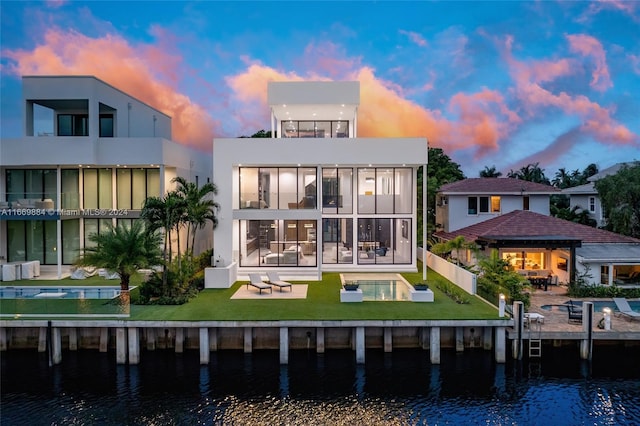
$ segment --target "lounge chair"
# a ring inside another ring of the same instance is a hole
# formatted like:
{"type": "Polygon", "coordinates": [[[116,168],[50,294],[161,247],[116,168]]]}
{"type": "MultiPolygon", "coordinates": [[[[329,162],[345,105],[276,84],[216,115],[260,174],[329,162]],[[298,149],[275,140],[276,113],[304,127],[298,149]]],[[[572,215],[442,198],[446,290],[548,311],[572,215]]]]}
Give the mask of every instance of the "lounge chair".
{"type": "Polygon", "coordinates": [[[248,289],[250,285],[258,289],[259,289],[259,294],[261,294],[263,289],[264,290],[269,290],[269,292],[272,292],[272,286],[264,282],[259,274],[255,273],[249,273],[250,281],[247,285],[247,289],[248,289]]]}
{"type": "Polygon", "coordinates": [[[288,287],[290,291],[292,291],[292,287],[291,283],[281,280],[277,271],[270,271],[268,272],[267,273],[268,279],[268,283],[274,286],[278,287],[279,291],[282,292],[283,288],[287,288],[288,287]]]}
{"type": "Polygon", "coordinates": [[[634,311],[630,306],[626,298],[613,298],[619,312],[613,314],[616,316],[622,316],[625,318],[632,320],[640,320],[640,312],[634,311]]]}

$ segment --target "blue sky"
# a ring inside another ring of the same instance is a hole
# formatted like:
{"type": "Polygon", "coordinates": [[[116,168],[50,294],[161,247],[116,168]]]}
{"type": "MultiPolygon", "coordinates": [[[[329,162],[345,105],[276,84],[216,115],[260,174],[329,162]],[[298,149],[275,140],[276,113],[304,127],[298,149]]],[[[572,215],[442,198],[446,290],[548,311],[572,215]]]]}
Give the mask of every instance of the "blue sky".
{"type": "Polygon", "coordinates": [[[22,2],[3,1],[1,18],[1,137],[18,137],[21,133],[20,76],[39,74],[92,74],[173,116],[174,140],[206,150],[213,137],[244,136],[269,127],[265,83],[274,80],[357,80],[361,82],[360,136],[421,136],[429,139],[429,146],[442,148],[471,177],[493,164],[503,173],[537,161],[551,179],[559,167],[581,170],[592,162],[601,168],[640,157],[640,2],[616,1],[582,2],[390,2],[311,2],[263,2],[76,1],[22,2]]]}

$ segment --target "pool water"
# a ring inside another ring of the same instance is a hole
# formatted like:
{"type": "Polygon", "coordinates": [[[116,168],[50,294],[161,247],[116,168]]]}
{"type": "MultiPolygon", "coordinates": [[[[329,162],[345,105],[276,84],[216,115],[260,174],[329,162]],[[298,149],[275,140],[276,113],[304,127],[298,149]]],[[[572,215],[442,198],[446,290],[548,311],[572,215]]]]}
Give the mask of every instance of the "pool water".
{"type": "Polygon", "coordinates": [[[85,287],[72,286],[56,287],[15,286],[17,287],[0,287],[0,299],[94,299],[112,299],[119,296],[121,291],[119,286],[85,287]]]}
{"type": "Polygon", "coordinates": [[[363,301],[411,301],[410,292],[411,285],[399,274],[364,274],[341,274],[342,283],[349,282],[357,283],[363,294],[363,301]]]}

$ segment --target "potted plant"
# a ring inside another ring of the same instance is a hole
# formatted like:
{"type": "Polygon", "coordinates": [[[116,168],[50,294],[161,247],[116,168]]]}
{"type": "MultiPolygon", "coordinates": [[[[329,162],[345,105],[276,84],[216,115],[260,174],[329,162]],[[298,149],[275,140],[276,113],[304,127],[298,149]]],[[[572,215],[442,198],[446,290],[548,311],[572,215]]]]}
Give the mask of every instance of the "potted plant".
{"type": "Polygon", "coordinates": [[[427,283],[416,283],[412,285],[416,291],[425,291],[429,288],[427,283]]]}
{"type": "Polygon", "coordinates": [[[357,282],[351,281],[345,281],[343,285],[344,289],[347,291],[357,291],[359,286],[357,282]]]}

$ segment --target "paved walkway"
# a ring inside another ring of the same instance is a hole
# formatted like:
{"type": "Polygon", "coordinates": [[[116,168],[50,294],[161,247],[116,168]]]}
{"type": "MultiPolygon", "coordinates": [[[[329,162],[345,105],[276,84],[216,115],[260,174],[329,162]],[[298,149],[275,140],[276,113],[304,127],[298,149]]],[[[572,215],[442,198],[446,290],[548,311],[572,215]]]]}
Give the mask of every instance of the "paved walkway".
{"type": "MultiPolygon", "coordinates": [[[[567,288],[563,286],[550,286],[547,291],[536,289],[532,294],[529,312],[533,312],[538,313],[544,316],[544,321],[540,327],[542,332],[583,332],[583,324],[574,324],[568,322],[568,312],[552,306],[549,311],[548,305],[561,305],[570,300],[595,301],[604,301],[611,302],[611,306],[615,306],[611,298],[602,298],[572,299],[566,294],[567,288]],[[547,309],[541,307],[546,305],[547,309]]],[[[622,333],[629,332],[636,333],[640,333],[640,321],[631,321],[624,318],[612,315],[611,320],[611,331],[605,330],[600,329],[596,326],[605,314],[601,311],[594,310],[593,325],[594,333],[608,333],[612,332],[622,333]]]]}

